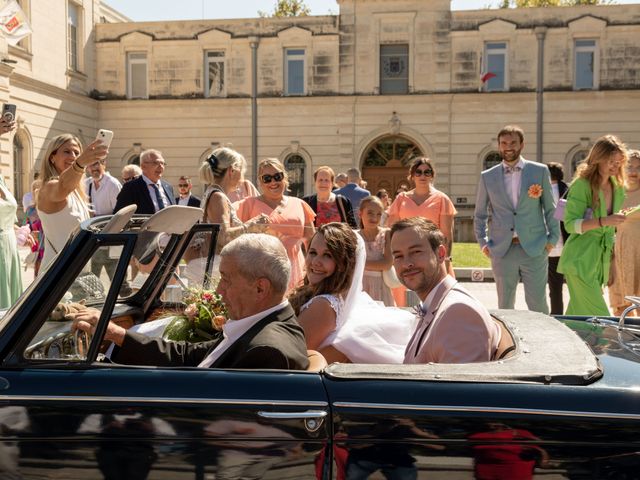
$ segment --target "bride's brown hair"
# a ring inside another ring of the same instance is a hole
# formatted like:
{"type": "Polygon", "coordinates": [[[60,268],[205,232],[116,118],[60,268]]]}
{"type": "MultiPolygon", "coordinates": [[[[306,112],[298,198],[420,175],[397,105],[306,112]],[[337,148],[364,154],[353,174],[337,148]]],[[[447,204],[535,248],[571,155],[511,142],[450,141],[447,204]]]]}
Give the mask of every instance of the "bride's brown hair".
{"type": "Polygon", "coordinates": [[[321,234],[336,264],[336,268],[333,274],[315,285],[310,285],[306,276],[303,285],[295,289],[289,296],[289,301],[298,315],[301,307],[309,300],[317,295],[326,294],[340,295],[347,292],[353,279],[356,261],[357,238],[355,233],[348,225],[343,223],[334,222],[320,226],[312,239],[321,234]]]}

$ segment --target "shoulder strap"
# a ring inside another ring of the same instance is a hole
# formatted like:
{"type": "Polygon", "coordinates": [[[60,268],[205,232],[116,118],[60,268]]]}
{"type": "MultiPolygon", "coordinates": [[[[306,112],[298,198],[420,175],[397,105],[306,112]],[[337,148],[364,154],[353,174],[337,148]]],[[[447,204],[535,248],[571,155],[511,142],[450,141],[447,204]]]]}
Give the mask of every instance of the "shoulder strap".
{"type": "Polygon", "coordinates": [[[201,223],[206,223],[207,219],[207,210],[209,201],[213,193],[219,192],[221,193],[225,193],[219,188],[214,186],[210,190],[204,200],[202,208],[203,208],[203,212],[202,221],[201,223]]]}
{"type": "Polygon", "coordinates": [[[344,202],[344,198],[341,194],[336,194],[336,203],[337,203],[342,222],[348,222],[348,220],[345,209],[344,202]]]}

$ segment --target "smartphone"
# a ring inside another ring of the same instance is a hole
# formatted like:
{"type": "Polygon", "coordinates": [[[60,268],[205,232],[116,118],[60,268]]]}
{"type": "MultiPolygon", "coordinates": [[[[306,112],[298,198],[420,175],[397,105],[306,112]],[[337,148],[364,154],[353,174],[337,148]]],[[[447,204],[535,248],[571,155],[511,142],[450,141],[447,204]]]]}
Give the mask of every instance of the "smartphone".
{"type": "Polygon", "coordinates": [[[14,122],[16,117],[16,105],[14,104],[5,103],[3,106],[2,113],[2,118],[8,123],[14,122]]]}
{"type": "Polygon", "coordinates": [[[108,130],[104,129],[100,129],[97,134],[96,139],[100,141],[105,146],[109,147],[113,137],[113,131],[108,130]]]}

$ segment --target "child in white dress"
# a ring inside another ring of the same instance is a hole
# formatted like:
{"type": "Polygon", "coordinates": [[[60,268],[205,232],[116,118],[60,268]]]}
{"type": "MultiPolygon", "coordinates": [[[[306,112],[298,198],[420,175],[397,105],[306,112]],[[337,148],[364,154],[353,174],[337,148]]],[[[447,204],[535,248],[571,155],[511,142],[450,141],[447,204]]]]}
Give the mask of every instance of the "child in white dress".
{"type": "Polygon", "coordinates": [[[391,269],[393,261],[390,249],[389,233],[390,229],[381,226],[381,221],[384,210],[381,200],[375,196],[369,196],[362,200],[359,208],[361,223],[359,234],[364,239],[366,250],[366,262],[363,280],[363,290],[369,294],[372,299],[383,302],[387,306],[396,306],[391,290],[383,280],[383,271],[391,269]]]}

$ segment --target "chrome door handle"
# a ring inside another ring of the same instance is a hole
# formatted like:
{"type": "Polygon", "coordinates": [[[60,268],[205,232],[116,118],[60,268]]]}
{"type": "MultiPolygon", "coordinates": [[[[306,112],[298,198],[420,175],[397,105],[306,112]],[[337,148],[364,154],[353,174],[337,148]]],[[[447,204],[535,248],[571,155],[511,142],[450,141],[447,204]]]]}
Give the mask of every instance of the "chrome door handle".
{"type": "Polygon", "coordinates": [[[321,427],[328,414],[326,411],[314,410],[310,410],[303,412],[276,412],[258,411],[258,416],[262,418],[274,420],[284,420],[297,419],[304,420],[305,428],[310,432],[315,432],[321,427]]]}
{"type": "Polygon", "coordinates": [[[275,412],[259,411],[258,416],[269,419],[300,419],[319,418],[324,418],[329,414],[325,411],[308,410],[304,412],[275,412]]]}

